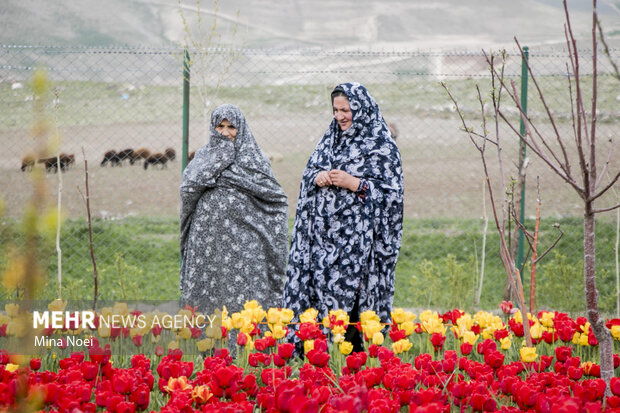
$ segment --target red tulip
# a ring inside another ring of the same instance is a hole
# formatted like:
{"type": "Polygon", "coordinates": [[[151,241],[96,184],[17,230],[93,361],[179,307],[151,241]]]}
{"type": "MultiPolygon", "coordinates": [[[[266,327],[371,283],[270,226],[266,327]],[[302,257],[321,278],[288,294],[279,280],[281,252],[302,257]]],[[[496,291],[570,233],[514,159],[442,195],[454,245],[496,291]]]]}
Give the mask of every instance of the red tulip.
{"type": "Polygon", "coordinates": [[[222,367],[215,371],[214,377],[219,387],[225,388],[230,387],[235,384],[236,380],[240,378],[240,374],[244,371],[235,366],[228,366],[226,367],[222,367]]]}
{"type": "Polygon", "coordinates": [[[132,337],[132,342],[133,342],[135,346],[139,347],[143,345],[143,336],[141,335],[134,335],[136,336],[132,337]]]}
{"type": "Polygon", "coordinates": [[[571,355],[572,351],[572,347],[568,347],[560,346],[561,347],[556,347],[555,352],[556,359],[561,362],[565,362],[571,355]]]}
{"type": "Polygon", "coordinates": [[[245,346],[246,345],[248,341],[248,337],[245,333],[241,332],[239,332],[237,336],[237,345],[241,346],[245,346]]]}
{"type": "Polygon", "coordinates": [[[435,351],[439,351],[443,346],[445,342],[446,338],[445,336],[439,333],[434,333],[430,336],[430,340],[435,350],[435,351]]]}
{"type": "Polygon", "coordinates": [[[39,358],[32,358],[29,363],[30,367],[33,371],[37,371],[40,369],[41,365],[41,359],[39,358]]]}
{"type": "Polygon", "coordinates": [[[283,343],[278,345],[277,350],[278,355],[282,358],[282,359],[287,360],[291,358],[294,352],[295,347],[293,343],[283,343]]]}
{"type": "Polygon", "coordinates": [[[307,357],[309,362],[313,365],[317,367],[322,367],[326,366],[330,358],[329,354],[323,351],[318,350],[314,349],[307,353],[307,357]]]}
{"type": "Polygon", "coordinates": [[[163,356],[164,354],[164,349],[161,345],[157,345],[155,348],[155,355],[159,357],[163,356]]]}
{"type": "Polygon", "coordinates": [[[460,348],[461,354],[465,355],[469,355],[471,353],[473,349],[473,345],[469,343],[465,342],[461,344],[460,348]]]}

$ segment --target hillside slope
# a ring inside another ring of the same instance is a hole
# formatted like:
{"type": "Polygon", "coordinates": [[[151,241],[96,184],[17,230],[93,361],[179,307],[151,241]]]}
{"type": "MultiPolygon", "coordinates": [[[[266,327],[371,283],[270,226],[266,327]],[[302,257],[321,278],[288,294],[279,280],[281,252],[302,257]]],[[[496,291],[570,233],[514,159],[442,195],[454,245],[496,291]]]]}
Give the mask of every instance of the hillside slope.
{"type": "MultiPolygon", "coordinates": [[[[254,48],[287,48],[310,47],[397,50],[456,49],[475,49],[514,45],[514,35],[523,43],[534,45],[538,44],[563,43],[564,14],[559,0],[468,0],[391,0],[383,1],[361,0],[258,0],[220,0],[219,7],[216,45],[230,45],[254,48]]],[[[0,12],[0,44],[19,44],[91,46],[113,46],[123,45],[156,47],[182,43],[187,30],[180,16],[178,0],[85,0],[60,2],[45,0],[4,0],[0,12]]],[[[599,12],[610,41],[616,43],[620,38],[620,0],[599,0],[599,12]]],[[[191,35],[198,37],[195,20],[197,4],[202,7],[203,27],[207,33],[211,29],[214,1],[180,0],[191,35]]],[[[590,1],[570,0],[574,32],[581,37],[588,37],[591,25],[590,1]]]]}

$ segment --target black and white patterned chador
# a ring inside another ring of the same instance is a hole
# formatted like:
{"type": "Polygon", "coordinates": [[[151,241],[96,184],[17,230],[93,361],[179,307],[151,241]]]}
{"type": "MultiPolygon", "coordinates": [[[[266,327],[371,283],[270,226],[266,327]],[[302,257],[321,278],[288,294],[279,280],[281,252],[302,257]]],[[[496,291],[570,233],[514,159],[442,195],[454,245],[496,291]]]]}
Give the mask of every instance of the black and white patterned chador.
{"type": "Polygon", "coordinates": [[[265,309],[279,306],[285,273],[288,236],[287,215],[287,197],[273,174],[269,161],[256,142],[240,109],[232,105],[226,104],[216,108],[211,115],[209,143],[197,151],[194,158],[185,169],[180,190],[181,203],[180,220],[181,239],[180,244],[182,263],[180,273],[180,285],[183,304],[198,306],[198,310],[207,313],[226,305],[229,311],[241,311],[246,300],[257,300],[265,309]],[[216,128],[225,118],[238,130],[234,141],[218,132],[216,128]]]}
{"type": "Polygon", "coordinates": [[[318,309],[320,320],[335,308],[351,312],[358,296],[359,311],[374,310],[384,323],[390,321],[394,290],[394,271],[401,243],[403,211],[403,187],[401,157],[377,104],[364,87],[357,83],[345,83],[336,87],[345,91],[352,113],[352,125],[342,132],[335,118],[312,154],[303,173],[291,243],[283,302],[283,306],[292,309],[297,315],[309,308],[318,309]],[[320,171],[343,170],[361,180],[356,192],[336,186],[320,187],[314,182],[320,171]]]}

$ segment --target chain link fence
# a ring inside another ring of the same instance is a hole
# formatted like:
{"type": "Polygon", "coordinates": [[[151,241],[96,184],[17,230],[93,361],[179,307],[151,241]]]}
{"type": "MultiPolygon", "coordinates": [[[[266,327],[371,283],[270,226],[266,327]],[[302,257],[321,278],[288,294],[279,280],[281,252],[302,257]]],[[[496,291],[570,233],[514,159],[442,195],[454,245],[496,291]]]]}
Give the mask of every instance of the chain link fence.
{"type": "MultiPolygon", "coordinates": [[[[45,68],[54,90],[47,108],[49,126],[61,136],[57,151],[74,157],[75,163],[66,162],[63,174],[56,174],[52,163],[46,176],[50,191],[50,204],[56,204],[59,175],[62,175],[63,249],[67,289],[78,291],[92,271],[89,260],[73,261],[71,255],[89,258],[84,199],[84,160],[88,161],[91,212],[94,220],[93,240],[104,276],[113,281],[107,295],[125,295],[150,289],[140,282],[140,273],[162,271],[162,283],[178,286],[178,190],[181,178],[183,49],[40,47],[0,45],[0,184],[4,205],[3,228],[5,247],[15,226],[30,195],[29,161],[34,147],[31,79],[36,68],[45,68]],[[152,159],[154,154],[167,154],[158,161],[152,159]],[[129,231],[131,243],[121,236],[129,231]]],[[[471,126],[480,128],[482,118],[475,88],[478,84],[485,100],[487,121],[493,123],[488,103],[491,84],[487,61],[483,53],[353,52],[241,50],[192,50],[189,138],[189,152],[207,143],[209,112],[221,103],[234,103],[242,109],[260,146],[270,156],[276,176],[288,194],[290,218],[294,216],[301,174],[308,157],[332,119],[329,94],[338,82],[357,81],[365,85],[378,102],[386,121],[393,126],[404,165],[406,228],[420,228],[414,223],[426,222],[435,231],[449,236],[454,227],[441,225],[458,220],[479,222],[484,213],[483,173],[479,155],[462,129],[461,121],[440,82],[445,82],[471,126]]],[[[530,50],[529,62],[562,134],[570,137],[572,127],[565,50],[530,50]]],[[[539,176],[544,219],[577,219],[582,215],[580,198],[539,160],[531,157],[528,168],[526,218],[535,216],[536,180],[539,176]]],[[[610,138],[618,138],[620,111],[620,83],[612,77],[612,64],[600,53],[599,57],[598,120],[600,159],[606,159],[610,138]]],[[[517,137],[504,123],[499,124],[506,176],[516,176],[519,150],[517,137]]],[[[406,233],[397,276],[407,279],[419,269],[413,262],[419,230],[406,233]]],[[[552,130],[541,102],[530,83],[528,114],[548,133],[552,130]]],[[[515,51],[506,54],[505,75],[520,87],[521,55],[515,51]]],[[[613,242],[599,245],[599,256],[612,272],[613,242]]],[[[592,74],[591,52],[581,51],[581,74],[592,74]]],[[[518,120],[518,113],[505,94],[502,101],[507,114],[518,120]]],[[[469,240],[454,254],[479,255],[469,240]]],[[[583,253],[578,236],[567,249],[577,256],[583,253]]],[[[620,168],[620,157],[612,155],[610,170],[620,168]]],[[[488,290],[496,301],[504,285],[488,290]]],[[[488,153],[492,168],[496,168],[496,154],[488,153]]],[[[620,51],[612,50],[612,59],[620,62],[620,51]]],[[[487,246],[489,253],[496,255],[497,246],[487,246]]],[[[613,190],[603,202],[615,200],[613,190]]],[[[600,217],[612,221],[615,212],[600,217]]],[[[48,267],[51,274],[56,271],[55,262],[48,267]]],[[[585,90],[586,103],[592,90],[585,90]]]]}

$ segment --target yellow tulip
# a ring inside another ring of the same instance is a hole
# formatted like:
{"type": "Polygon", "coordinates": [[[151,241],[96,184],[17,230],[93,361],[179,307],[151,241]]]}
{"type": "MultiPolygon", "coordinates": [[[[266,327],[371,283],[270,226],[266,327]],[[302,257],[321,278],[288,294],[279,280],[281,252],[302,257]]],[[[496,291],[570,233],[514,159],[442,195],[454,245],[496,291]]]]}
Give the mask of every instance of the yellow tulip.
{"type": "Polygon", "coordinates": [[[430,310],[426,310],[421,313],[420,312],[419,318],[421,322],[427,321],[427,320],[431,319],[435,319],[439,318],[439,314],[436,312],[430,310]]]}
{"type": "Polygon", "coordinates": [[[250,301],[246,301],[244,305],[244,309],[256,309],[260,307],[257,300],[252,300],[250,301]]]}
{"type": "Polygon", "coordinates": [[[67,307],[67,302],[60,299],[55,299],[57,300],[54,300],[48,304],[48,310],[51,311],[65,311],[66,305],[67,307]]]}
{"type": "Polygon", "coordinates": [[[542,336],[543,331],[542,326],[540,323],[536,322],[535,324],[530,327],[530,333],[532,338],[536,339],[540,339],[542,336]]]}
{"type": "Polygon", "coordinates": [[[281,325],[276,325],[272,327],[270,327],[272,332],[273,336],[276,340],[284,338],[286,336],[287,330],[281,325]]]}
{"type": "Polygon", "coordinates": [[[381,332],[377,332],[373,334],[372,339],[373,344],[378,345],[378,346],[382,345],[384,341],[384,337],[382,333],[381,332]]]}
{"type": "Polygon", "coordinates": [[[470,314],[464,314],[456,320],[456,324],[461,331],[470,330],[474,323],[474,321],[470,314]]]}
{"type": "Polygon", "coordinates": [[[521,361],[526,362],[531,362],[535,361],[537,357],[536,348],[534,347],[522,347],[520,350],[521,361]]]}
{"type": "Polygon", "coordinates": [[[11,320],[7,325],[6,332],[6,336],[13,336],[19,338],[24,338],[28,330],[25,323],[19,318],[11,320]]]}
{"type": "Polygon", "coordinates": [[[611,333],[615,340],[620,340],[620,325],[613,325],[611,328],[611,333]]]}
{"type": "Polygon", "coordinates": [[[469,331],[464,331],[462,337],[464,343],[468,343],[472,345],[473,346],[476,342],[478,339],[478,335],[477,335],[471,331],[467,330],[469,331]]]}
{"type": "Polygon", "coordinates": [[[270,308],[267,312],[267,323],[270,324],[278,324],[280,323],[282,318],[281,313],[278,309],[274,308],[270,308]]]}
{"type": "Polygon", "coordinates": [[[441,319],[437,318],[429,318],[422,322],[422,326],[423,330],[429,334],[438,333],[445,335],[447,328],[443,323],[441,319]]]}
{"type": "Polygon", "coordinates": [[[406,335],[408,336],[412,334],[415,330],[415,326],[413,322],[411,321],[407,321],[399,325],[400,329],[404,330],[406,335]]]}
{"type": "Polygon", "coordinates": [[[338,325],[333,327],[332,332],[334,334],[344,334],[346,330],[345,326],[338,325]]]}
{"type": "Polygon", "coordinates": [[[206,337],[218,340],[222,338],[222,329],[218,327],[212,326],[210,326],[206,328],[204,332],[205,332],[206,337]]]}
{"type": "Polygon", "coordinates": [[[241,313],[233,313],[231,316],[231,323],[233,328],[237,329],[241,329],[246,325],[250,324],[252,320],[241,313]]]}
{"type": "Polygon", "coordinates": [[[582,346],[589,346],[588,335],[588,334],[583,333],[585,334],[581,334],[579,338],[579,342],[578,344],[582,346]]]}
{"type": "Polygon", "coordinates": [[[487,328],[483,330],[482,330],[480,335],[482,336],[483,340],[486,339],[493,339],[494,337],[492,328],[487,328]]]}
{"type": "Polygon", "coordinates": [[[377,332],[381,331],[382,328],[381,323],[375,320],[370,320],[366,323],[362,325],[362,330],[367,337],[371,337],[377,332]]]}
{"type": "Polygon", "coordinates": [[[353,346],[351,342],[345,341],[339,345],[339,349],[340,351],[343,355],[347,355],[351,353],[353,349],[353,346]]]}
{"type": "Polygon", "coordinates": [[[19,367],[19,365],[10,363],[9,363],[5,365],[5,370],[12,372],[16,371],[19,367]]]}
{"type": "Polygon", "coordinates": [[[8,317],[12,318],[17,316],[19,313],[19,304],[7,303],[5,306],[5,311],[8,317]]]}
{"type": "Polygon", "coordinates": [[[191,311],[186,309],[180,309],[177,313],[178,319],[187,320],[191,320],[193,317],[193,315],[191,311]]]}
{"type": "Polygon", "coordinates": [[[339,344],[345,341],[345,338],[343,334],[335,334],[333,338],[333,342],[336,344],[339,344]]]}
{"type": "Polygon", "coordinates": [[[260,307],[259,308],[253,309],[251,312],[251,320],[256,323],[258,323],[262,322],[264,318],[265,318],[267,313],[260,307]]]}
{"type": "Polygon", "coordinates": [[[505,337],[501,339],[500,338],[501,349],[503,350],[507,350],[511,348],[512,343],[510,337],[505,337]]]}
{"type": "Polygon", "coordinates": [[[307,340],[305,341],[304,342],[304,352],[307,353],[313,349],[314,347],[314,340],[307,340]]]}
{"type": "Polygon", "coordinates": [[[110,337],[111,333],[111,327],[107,326],[108,325],[99,324],[98,329],[98,333],[101,338],[106,338],[110,337]]]}
{"type": "Polygon", "coordinates": [[[294,318],[294,312],[290,309],[285,308],[281,309],[281,319],[282,323],[286,324],[290,323],[293,318],[294,318]]]}
{"type": "Polygon", "coordinates": [[[368,310],[363,312],[360,314],[360,323],[363,324],[367,322],[372,320],[375,321],[380,322],[380,319],[376,313],[372,310],[368,310]]]}
{"type": "Polygon", "coordinates": [[[168,343],[168,350],[172,350],[177,349],[179,348],[179,344],[178,341],[172,341],[168,343]]]}
{"type": "Polygon", "coordinates": [[[187,327],[183,327],[185,328],[180,329],[177,334],[179,338],[183,339],[187,339],[186,340],[191,338],[191,330],[187,327]]]}
{"type": "Polygon", "coordinates": [[[392,344],[392,349],[396,355],[404,352],[407,352],[412,347],[412,343],[407,339],[402,339],[392,344]]]}
{"type": "Polygon", "coordinates": [[[198,351],[203,352],[207,350],[212,349],[214,346],[214,340],[209,338],[206,338],[195,342],[197,343],[196,344],[198,351]]]}
{"type": "Polygon", "coordinates": [[[539,320],[542,325],[546,327],[550,328],[554,326],[554,321],[555,313],[547,311],[543,311],[539,320]]]}
{"type": "Polygon", "coordinates": [[[316,323],[316,318],[318,315],[318,310],[317,310],[313,308],[310,308],[306,310],[300,315],[300,322],[303,323],[316,323]]]}
{"type": "Polygon", "coordinates": [[[392,322],[397,324],[401,324],[407,322],[412,322],[416,319],[416,315],[412,313],[401,308],[396,308],[391,312],[392,318],[392,322]]]}

